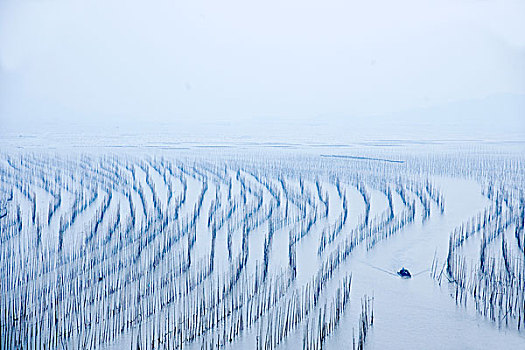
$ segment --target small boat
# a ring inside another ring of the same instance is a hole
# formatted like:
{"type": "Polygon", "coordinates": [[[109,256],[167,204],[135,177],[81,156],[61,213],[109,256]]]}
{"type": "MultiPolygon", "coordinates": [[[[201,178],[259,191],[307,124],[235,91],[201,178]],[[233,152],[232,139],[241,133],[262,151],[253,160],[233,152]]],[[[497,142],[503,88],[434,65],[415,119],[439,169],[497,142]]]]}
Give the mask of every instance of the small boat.
{"type": "Polygon", "coordinates": [[[403,268],[400,269],[397,273],[400,277],[405,278],[410,278],[412,277],[410,273],[407,269],[403,267],[403,268]]]}

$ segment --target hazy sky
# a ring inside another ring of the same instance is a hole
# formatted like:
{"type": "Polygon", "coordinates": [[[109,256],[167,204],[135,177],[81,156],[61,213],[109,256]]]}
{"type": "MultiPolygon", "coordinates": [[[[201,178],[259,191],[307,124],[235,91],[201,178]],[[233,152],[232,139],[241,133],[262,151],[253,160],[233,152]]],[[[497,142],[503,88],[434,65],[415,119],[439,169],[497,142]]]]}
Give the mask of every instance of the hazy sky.
{"type": "Polygon", "coordinates": [[[282,118],[311,120],[331,118],[342,118],[349,121],[360,120],[371,115],[389,115],[463,100],[482,99],[492,96],[525,94],[525,1],[402,0],[340,1],[273,0],[171,1],[64,1],[0,1],[0,121],[4,128],[21,129],[50,122],[146,121],[163,122],[219,120],[223,121],[278,120],[282,118]]]}

